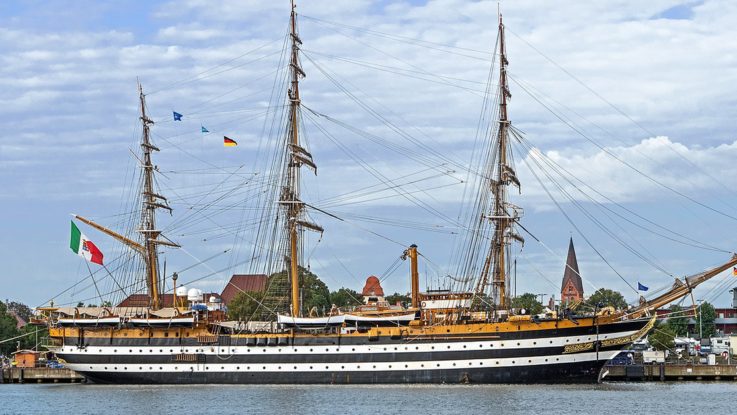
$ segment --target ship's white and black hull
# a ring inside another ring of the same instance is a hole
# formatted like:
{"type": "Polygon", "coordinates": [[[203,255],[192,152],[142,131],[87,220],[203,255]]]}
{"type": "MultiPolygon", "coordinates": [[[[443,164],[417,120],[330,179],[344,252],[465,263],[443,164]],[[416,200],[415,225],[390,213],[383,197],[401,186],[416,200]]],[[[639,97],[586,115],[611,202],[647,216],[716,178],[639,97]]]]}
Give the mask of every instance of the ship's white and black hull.
{"type": "Polygon", "coordinates": [[[234,384],[352,384],[421,383],[512,383],[595,382],[603,365],[636,336],[641,335],[649,320],[635,320],[598,326],[576,327],[563,329],[502,332],[497,336],[467,334],[417,338],[384,336],[359,338],[338,336],[284,338],[280,341],[267,341],[265,345],[247,344],[251,339],[223,336],[211,344],[198,344],[192,339],[122,339],[114,343],[109,339],[82,339],[82,345],[73,339],[56,349],[57,355],[65,361],[67,366],[95,382],[105,383],[234,384]]]}

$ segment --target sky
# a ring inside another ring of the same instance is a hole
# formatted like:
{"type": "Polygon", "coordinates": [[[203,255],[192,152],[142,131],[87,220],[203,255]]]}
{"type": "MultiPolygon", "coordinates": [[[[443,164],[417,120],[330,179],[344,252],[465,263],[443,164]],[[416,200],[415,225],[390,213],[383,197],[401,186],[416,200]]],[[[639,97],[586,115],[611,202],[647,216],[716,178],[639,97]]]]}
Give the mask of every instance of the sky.
{"type": "MultiPolygon", "coordinates": [[[[303,172],[306,201],[346,220],[315,214],[310,217],[326,229],[323,237],[309,235],[306,246],[309,267],[335,291],[342,286],[360,291],[368,275],[383,276],[410,243],[420,246],[422,286],[442,287],[459,243],[458,215],[468,179],[463,170],[443,163],[439,154],[462,166],[473,160],[485,85],[495,49],[499,7],[505,24],[510,77],[509,118],[536,150],[517,152],[514,162],[523,185],[511,202],[524,208],[525,250],[517,256],[517,291],[558,296],[569,239],[573,238],[587,295],[599,288],[616,289],[632,303],[638,298],[630,286],[666,287],[674,276],[689,275],[727,261],[737,246],[736,139],[733,122],[737,109],[737,5],[728,1],[632,1],[586,2],[437,0],[407,1],[298,1],[303,69],[302,104],[313,113],[305,122],[305,147],[313,154],[319,173],[303,172]],[[545,157],[577,179],[560,184],[572,195],[570,201],[555,191],[552,181],[527,167],[545,157]],[[335,198],[364,189],[386,188],[389,178],[406,193],[386,191],[356,198],[335,198]],[[397,152],[355,133],[358,129],[403,147],[397,152]],[[577,209],[577,203],[595,214],[609,235],[577,209]]],[[[233,231],[239,222],[252,217],[265,147],[275,128],[265,108],[286,92],[274,88],[289,17],[289,1],[9,1],[0,3],[0,86],[0,297],[34,306],[96,301],[85,264],[69,250],[69,213],[79,214],[115,229],[119,215],[131,210],[127,203],[140,129],[137,81],[142,85],[154,124],[161,189],[170,199],[174,214],[161,216],[161,224],[186,250],[166,253],[167,275],[181,270],[180,284],[213,274],[188,286],[220,292],[231,273],[250,272],[246,260],[254,230],[233,231]],[[205,200],[230,213],[194,213],[205,200]],[[238,147],[222,147],[222,135],[237,140],[238,147]],[[176,224],[196,222],[195,233],[176,224]],[[184,114],[183,121],[173,122],[172,110],[184,114]],[[191,265],[228,250],[199,267],[191,265]]],[[[697,289],[694,298],[728,306],[735,281],[727,274],[697,289]]],[[[385,292],[407,292],[410,285],[406,263],[384,280],[385,292]]],[[[84,225],[79,228],[112,260],[117,248],[112,239],[84,225]]]]}

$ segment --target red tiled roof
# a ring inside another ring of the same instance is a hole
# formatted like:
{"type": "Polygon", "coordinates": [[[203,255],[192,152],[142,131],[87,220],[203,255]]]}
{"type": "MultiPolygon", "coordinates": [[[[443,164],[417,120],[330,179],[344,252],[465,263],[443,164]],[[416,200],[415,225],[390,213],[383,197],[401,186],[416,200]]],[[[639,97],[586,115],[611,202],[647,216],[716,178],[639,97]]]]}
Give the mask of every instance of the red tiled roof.
{"type": "Polygon", "coordinates": [[[377,296],[384,296],[384,293],[378,278],[374,276],[370,276],[366,281],[366,285],[363,289],[362,294],[364,296],[368,296],[372,295],[377,296]]]}
{"type": "Polygon", "coordinates": [[[267,277],[265,274],[236,274],[231,277],[229,282],[224,289],[220,296],[222,300],[226,305],[241,291],[264,291],[266,287],[267,277]]]}
{"type": "Polygon", "coordinates": [[[19,329],[23,328],[27,323],[26,321],[25,321],[18,315],[14,312],[12,311],[8,312],[15,317],[16,321],[16,328],[19,329]]]}

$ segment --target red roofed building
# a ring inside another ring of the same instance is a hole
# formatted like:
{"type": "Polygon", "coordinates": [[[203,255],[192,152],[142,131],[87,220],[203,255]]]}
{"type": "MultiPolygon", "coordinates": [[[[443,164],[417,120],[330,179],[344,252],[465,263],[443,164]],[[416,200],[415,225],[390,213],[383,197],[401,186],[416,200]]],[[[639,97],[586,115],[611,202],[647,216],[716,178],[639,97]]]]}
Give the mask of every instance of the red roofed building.
{"type": "Polygon", "coordinates": [[[361,294],[364,298],[364,302],[367,303],[370,301],[374,302],[377,301],[384,301],[384,294],[383,289],[380,284],[380,280],[375,276],[371,276],[367,278],[366,283],[363,289],[361,294]]]}
{"type": "Polygon", "coordinates": [[[561,288],[561,299],[563,302],[567,302],[579,300],[583,300],[584,294],[582,280],[579,272],[576,255],[573,243],[571,236],[569,247],[568,255],[561,288]]]}
{"type": "Polygon", "coordinates": [[[28,323],[22,319],[19,315],[12,311],[9,311],[9,312],[16,320],[16,327],[17,329],[21,329],[28,323]]]}
{"type": "Polygon", "coordinates": [[[234,274],[223,290],[220,296],[223,303],[228,304],[240,291],[266,291],[267,276],[264,274],[234,274]]]}

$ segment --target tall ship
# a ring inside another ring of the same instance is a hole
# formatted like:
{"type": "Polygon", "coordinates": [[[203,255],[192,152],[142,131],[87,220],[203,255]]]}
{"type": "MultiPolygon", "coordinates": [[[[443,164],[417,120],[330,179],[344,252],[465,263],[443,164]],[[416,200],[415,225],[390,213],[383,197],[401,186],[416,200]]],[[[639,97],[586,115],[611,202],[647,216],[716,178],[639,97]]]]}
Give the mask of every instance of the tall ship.
{"type": "MultiPolygon", "coordinates": [[[[47,346],[68,367],[97,383],[242,384],[544,383],[561,382],[597,382],[608,360],[652,329],[655,319],[654,310],[689,295],[696,286],[737,265],[737,257],[706,271],[679,279],[660,295],[623,311],[601,306],[588,314],[562,307],[531,315],[512,304],[513,248],[524,241],[519,231],[524,210],[510,202],[511,189],[521,186],[511,159],[511,141],[520,133],[512,126],[508,111],[509,90],[504,26],[499,16],[497,64],[500,72],[493,107],[497,117],[486,134],[488,149],[469,223],[469,244],[460,250],[459,290],[420,290],[417,244],[408,246],[401,253],[409,262],[410,303],[402,306],[375,300],[351,309],[307,310],[303,302],[300,277],[304,274],[304,232],[324,232],[323,228],[310,219],[311,206],[301,200],[302,168],[317,172],[316,162],[301,141],[303,109],[300,82],[305,74],[300,64],[301,39],[297,29],[297,17],[293,3],[288,35],[288,90],[283,93],[286,109],[280,136],[282,151],[274,165],[279,177],[267,206],[274,206],[272,227],[254,245],[266,248],[270,269],[281,276],[285,294],[282,302],[276,295],[263,307],[273,313],[259,322],[229,321],[224,306],[193,291],[174,286],[174,301],[165,301],[165,273],[158,257],[160,248],[179,248],[157,228],[157,211],[171,211],[165,195],[158,192],[153,154],[159,150],[150,140],[151,119],[147,116],[144,91],[140,91],[142,133],[138,201],[140,213],[135,235],[122,235],[78,215],[75,220],[104,232],[123,244],[138,261],[137,274],[145,285],[145,307],[43,307],[45,319],[36,323],[49,325],[51,345],[47,346]]],[[[121,290],[131,287],[121,283],[121,290]]]]}

